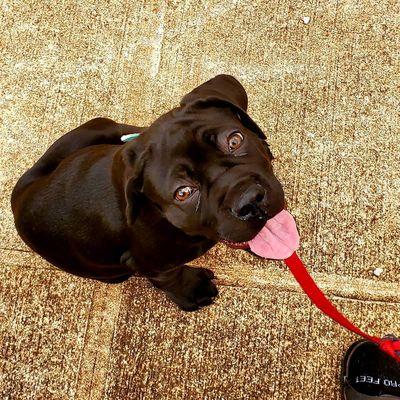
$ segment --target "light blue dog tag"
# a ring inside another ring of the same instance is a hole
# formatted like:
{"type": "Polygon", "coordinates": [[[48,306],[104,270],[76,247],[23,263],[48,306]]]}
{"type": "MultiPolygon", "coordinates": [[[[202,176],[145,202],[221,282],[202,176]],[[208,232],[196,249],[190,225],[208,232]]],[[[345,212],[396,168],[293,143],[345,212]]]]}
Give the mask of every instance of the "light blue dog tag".
{"type": "Polygon", "coordinates": [[[128,134],[121,136],[121,141],[123,142],[127,142],[131,141],[136,138],[140,136],[140,133],[131,133],[133,134],[128,134]]]}

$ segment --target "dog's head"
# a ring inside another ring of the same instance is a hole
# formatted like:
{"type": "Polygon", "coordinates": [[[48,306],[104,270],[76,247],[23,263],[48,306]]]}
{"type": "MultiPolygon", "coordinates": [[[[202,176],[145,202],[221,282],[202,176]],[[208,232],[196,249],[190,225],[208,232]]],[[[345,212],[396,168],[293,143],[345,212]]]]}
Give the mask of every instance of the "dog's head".
{"type": "Polygon", "coordinates": [[[284,205],[284,197],[282,187],[273,173],[271,162],[273,157],[265,140],[265,135],[247,113],[247,95],[242,85],[233,77],[226,75],[219,75],[198,87],[184,97],[179,107],[165,114],[158,119],[137,139],[126,146],[131,164],[126,183],[127,214],[130,221],[136,205],[132,202],[138,192],[154,204],[169,222],[189,235],[199,235],[215,241],[223,240],[233,242],[248,241],[256,235],[269,219],[282,210],[284,205]]]}

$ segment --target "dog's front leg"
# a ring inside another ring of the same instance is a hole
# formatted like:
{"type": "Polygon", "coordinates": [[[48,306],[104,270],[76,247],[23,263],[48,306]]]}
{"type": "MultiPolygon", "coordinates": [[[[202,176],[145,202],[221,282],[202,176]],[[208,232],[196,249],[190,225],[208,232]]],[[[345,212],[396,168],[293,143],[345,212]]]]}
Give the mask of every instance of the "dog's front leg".
{"type": "Polygon", "coordinates": [[[154,276],[148,278],[156,287],[164,291],[170,299],[174,301],[182,310],[189,311],[194,311],[199,309],[212,303],[217,295],[218,291],[215,285],[212,281],[215,277],[211,270],[204,268],[195,268],[184,265],[161,272],[154,276]]]}

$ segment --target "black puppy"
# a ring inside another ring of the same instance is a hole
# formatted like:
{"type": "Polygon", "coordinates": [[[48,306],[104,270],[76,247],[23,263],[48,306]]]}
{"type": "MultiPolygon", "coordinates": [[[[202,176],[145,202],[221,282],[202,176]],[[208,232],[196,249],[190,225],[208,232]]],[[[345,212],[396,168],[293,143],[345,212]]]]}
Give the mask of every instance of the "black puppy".
{"type": "Polygon", "coordinates": [[[57,267],[74,274],[107,282],[119,282],[128,278],[135,271],[145,276],[184,310],[194,310],[211,303],[217,294],[212,272],[208,269],[188,267],[184,265],[207,251],[219,240],[234,246],[238,242],[248,241],[256,235],[268,220],[283,209],[284,199],[282,188],[273,173],[271,163],[272,156],[261,130],[247,114],[247,95],[241,84],[232,76],[220,75],[195,89],[182,98],[180,106],[163,115],[147,128],[119,124],[106,118],[96,118],[66,134],[54,143],[32,168],[19,179],[12,194],[12,207],[18,232],[27,245],[57,267]],[[125,144],[120,142],[121,134],[142,132],[137,139],[125,144]]]}

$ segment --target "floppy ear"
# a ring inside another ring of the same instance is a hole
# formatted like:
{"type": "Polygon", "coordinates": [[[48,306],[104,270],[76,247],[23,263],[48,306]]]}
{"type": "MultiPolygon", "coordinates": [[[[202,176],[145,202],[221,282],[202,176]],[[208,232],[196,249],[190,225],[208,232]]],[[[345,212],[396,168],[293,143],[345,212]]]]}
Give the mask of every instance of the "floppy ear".
{"type": "Polygon", "coordinates": [[[183,97],[180,104],[183,106],[195,102],[196,100],[210,98],[217,98],[221,100],[224,100],[240,108],[244,111],[247,111],[248,101],[246,92],[244,88],[240,83],[240,82],[230,75],[221,74],[202,84],[183,97]]]}
{"type": "Polygon", "coordinates": [[[143,192],[143,172],[145,164],[145,152],[141,150],[141,146],[135,143],[133,143],[128,145],[122,156],[122,160],[124,167],[123,186],[126,205],[125,210],[125,214],[128,225],[132,225],[139,213],[141,205],[144,197],[143,192]]]}
{"type": "Polygon", "coordinates": [[[217,75],[217,76],[199,86],[183,97],[180,103],[181,107],[193,107],[204,108],[212,106],[229,107],[235,111],[242,122],[247,128],[257,134],[260,139],[265,140],[266,136],[254,121],[250,117],[247,113],[248,98],[245,90],[238,80],[229,75],[217,75]]]}

